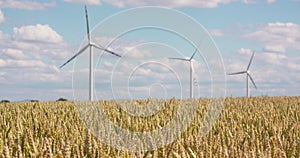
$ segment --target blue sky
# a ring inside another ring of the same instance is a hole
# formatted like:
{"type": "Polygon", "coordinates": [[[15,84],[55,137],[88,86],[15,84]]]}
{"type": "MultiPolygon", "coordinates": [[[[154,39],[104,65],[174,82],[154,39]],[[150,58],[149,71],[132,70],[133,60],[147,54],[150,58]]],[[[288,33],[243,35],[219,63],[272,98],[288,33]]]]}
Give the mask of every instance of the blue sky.
{"type": "MultiPolygon", "coordinates": [[[[272,0],[216,0],[208,1],[204,0],[174,1],[148,1],[126,0],[122,1],[110,0],[72,0],[56,1],[50,0],[46,1],[24,0],[1,0],[0,5],[0,98],[15,101],[27,99],[50,100],[55,100],[61,97],[73,99],[72,80],[72,75],[85,76],[80,80],[75,78],[73,85],[79,93],[85,99],[86,92],[87,63],[82,61],[81,66],[72,74],[74,61],[62,69],[58,67],[78,51],[86,35],[84,4],[88,4],[90,27],[97,29],[98,23],[119,12],[130,8],[146,6],[157,6],[175,9],[191,17],[207,29],[219,49],[224,62],[226,72],[243,71],[247,67],[252,51],[256,51],[250,70],[258,89],[256,91],[251,84],[251,95],[256,96],[266,95],[275,96],[287,95],[291,96],[300,95],[300,18],[299,14],[300,6],[300,0],[288,0],[284,1],[272,0]]],[[[151,93],[152,97],[166,96],[170,97],[174,96],[179,97],[178,88],[179,82],[171,71],[154,64],[147,64],[136,71],[132,71],[136,66],[134,61],[142,61],[158,55],[147,50],[153,45],[165,51],[164,56],[185,57],[191,56],[195,48],[183,44],[175,48],[165,48],[164,39],[174,39],[170,42],[175,45],[182,42],[180,39],[160,30],[145,29],[126,35],[111,45],[112,49],[118,52],[128,52],[119,64],[120,66],[113,69],[117,59],[105,54],[97,66],[95,74],[97,95],[97,99],[112,99],[112,89],[118,89],[114,94],[116,98],[125,99],[129,96],[124,94],[130,92],[130,96],[134,98],[143,98],[151,93]],[[133,77],[129,80],[127,71],[132,72],[133,77]],[[117,76],[117,81],[111,75],[113,70],[117,76]],[[172,53],[178,49],[179,53],[172,53]],[[125,59],[130,60],[129,65],[125,59]],[[112,88],[112,83],[117,87],[112,88]],[[167,94],[162,92],[167,89],[167,94]],[[125,84],[125,80],[129,85],[125,84]]],[[[209,72],[199,54],[193,63],[195,68],[194,85],[197,90],[195,97],[210,97],[210,88],[209,72]]],[[[183,97],[189,97],[189,67],[188,63],[163,60],[161,62],[171,65],[178,75],[183,97]]],[[[227,76],[227,89],[226,96],[245,96],[245,75],[227,76]]],[[[110,40],[106,37],[97,37],[99,42],[110,40]]],[[[86,52],[79,58],[85,61],[88,53],[86,52]]],[[[76,60],[79,65],[81,60],[76,60]]]]}

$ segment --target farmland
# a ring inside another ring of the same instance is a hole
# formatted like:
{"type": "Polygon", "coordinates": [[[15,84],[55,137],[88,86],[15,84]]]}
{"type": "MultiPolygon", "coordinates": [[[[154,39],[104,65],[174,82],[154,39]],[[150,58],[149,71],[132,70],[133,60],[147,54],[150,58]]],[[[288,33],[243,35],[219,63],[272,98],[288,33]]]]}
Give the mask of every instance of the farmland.
{"type": "MultiPolygon", "coordinates": [[[[79,117],[74,102],[37,102],[15,103],[0,103],[0,157],[300,157],[300,97],[255,97],[251,98],[226,98],[219,118],[207,135],[200,137],[201,123],[203,120],[205,111],[209,105],[210,99],[198,99],[199,104],[195,117],[186,131],[182,133],[180,138],[169,144],[156,150],[140,152],[136,153],[128,151],[119,150],[100,141],[90,132],[85,127],[84,122],[79,117]]],[[[134,117],[121,110],[116,107],[116,102],[112,101],[98,101],[103,111],[112,122],[123,128],[135,131],[150,131],[159,128],[168,124],[178,109],[177,105],[181,101],[174,99],[165,101],[163,108],[155,116],[147,117],[134,117]]],[[[140,100],[136,102],[142,106],[150,100],[140,100]]]]}

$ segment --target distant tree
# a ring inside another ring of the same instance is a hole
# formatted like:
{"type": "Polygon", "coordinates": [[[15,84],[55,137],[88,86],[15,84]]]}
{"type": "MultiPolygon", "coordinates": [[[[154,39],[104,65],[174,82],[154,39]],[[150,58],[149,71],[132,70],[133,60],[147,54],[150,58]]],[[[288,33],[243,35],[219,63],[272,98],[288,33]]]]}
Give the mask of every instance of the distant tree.
{"type": "Polygon", "coordinates": [[[60,98],[56,100],[57,102],[60,101],[68,101],[68,100],[64,98],[60,98]]]}
{"type": "Polygon", "coordinates": [[[1,103],[10,103],[10,101],[8,100],[1,100],[0,104],[1,103]]]}
{"type": "Polygon", "coordinates": [[[39,100],[30,100],[30,102],[39,102],[39,100]]]}

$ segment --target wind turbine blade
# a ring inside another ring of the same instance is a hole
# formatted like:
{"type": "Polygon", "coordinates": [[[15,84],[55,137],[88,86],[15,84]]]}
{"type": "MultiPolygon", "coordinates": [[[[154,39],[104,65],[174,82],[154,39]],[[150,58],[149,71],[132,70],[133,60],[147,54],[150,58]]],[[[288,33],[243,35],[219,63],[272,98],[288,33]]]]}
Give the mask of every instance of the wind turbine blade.
{"type": "Polygon", "coordinates": [[[88,42],[90,43],[91,40],[90,33],[89,25],[88,18],[87,6],[85,4],[85,8],[86,20],[87,30],[88,42]]]}
{"type": "Polygon", "coordinates": [[[189,61],[189,60],[182,58],[170,58],[168,59],[176,60],[189,61]]]}
{"type": "Polygon", "coordinates": [[[83,48],[77,53],[66,62],[62,65],[61,64],[60,68],[64,67],[64,66],[75,58],[86,50],[90,45],[87,45],[83,48]]]}
{"type": "Polygon", "coordinates": [[[255,51],[253,51],[251,58],[247,67],[247,70],[249,70],[251,64],[255,53],[255,51]]]}
{"type": "Polygon", "coordinates": [[[93,46],[99,49],[107,52],[118,57],[120,57],[122,56],[114,52],[107,49],[103,49],[105,48],[99,46],[95,44],[90,44],[93,46]]]}
{"type": "Polygon", "coordinates": [[[249,77],[255,88],[257,89],[257,87],[253,79],[250,74],[247,74],[249,77]]]}
{"type": "Polygon", "coordinates": [[[197,51],[197,48],[195,51],[189,60],[192,60],[197,51]]]}
{"type": "Polygon", "coordinates": [[[232,75],[243,74],[247,72],[248,71],[241,71],[243,72],[230,73],[228,73],[228,75],[232,75]]]}

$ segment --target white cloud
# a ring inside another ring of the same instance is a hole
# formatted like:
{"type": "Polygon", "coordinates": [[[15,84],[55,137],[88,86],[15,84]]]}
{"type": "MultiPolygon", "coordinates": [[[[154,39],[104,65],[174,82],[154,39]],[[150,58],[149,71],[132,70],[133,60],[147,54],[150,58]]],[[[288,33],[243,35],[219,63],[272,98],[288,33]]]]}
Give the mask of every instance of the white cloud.
{"type": "Polygon", "coordinates": [[[0,46],[2,44],[3,34],[1,30],[0,31],[0,46]]]}
{"type": "Polygon", "coordinates": [[[39,93],[48,93],[52,100],[53,100],[61,96],[71,96],[71,94],[51,92],[54,88],[71,88],[71,84],[67,87],[65,82],[69,83],[71,78],[69,71],[65,71],[61,72],[57,67],[64,62],[66,58],[72,55],[70,47],[66,44],[61,36],[53,29],[48,25],[37,24],[35,25],[23,26],[19,28],[14,28],[13,34],[3,34],[0,29],[0,67],[1,71],[0,78],[0,85],[7,87],[6,93],[0,93],[1,97],[7,96],[7,98],[15,97],[12,99],[20,98],[16,100],[34,97],[43,98],[43,96],[39,96],[39,93]],[[25,96],[25,88],[28,93],[25,96]],[[45,86],[47,89],[43,90],[45,86]],[[16,94],[19,92],[23,94],[16,94]]]}
{"type": "MultiPolygon", "coordinates": [[[[257,52],[254,57],[250,68],[251,74],[258,88],[256,91],[250,82],[251,95],[256,95],[275,95],[294,94],[298,91],[295,86],[295,81],[300,71],[299,59],[295,59],[291,57],[285,56],[287,55],[282,53],[262,52],[257,52]]],[[[228,73],[229,72],[236,72],[245,70],[248,64],[250,58],[250,54],[248,55],[251,51],[250,49],[242,48],[235,53],[242,55],[238,55],[234,58],[225,60],[228,73]]],[[[243,75],[227,76],[228,85],[227,94],[236,94],[239,96],[245,93],[246,88],[245,81],[245,74],[243,75]]]]}
{"type": "MultiPolygon", "coordinates": [[[[244,59],[245,61],[243,62],[246,67],[248,63],[253,52],[254,51],[255,51],[255,57],[254,55],[255,60],[258,60],[264,63],[265,64],[267,63],[277,65],[283,65],[284,63],[283,61],[288,58],[287,57],[286,55],[282,53],[266,52],[258,52],[254,50],[249,49],[245,48],[241,48],[237,50],[237,53],[243,55],[244,57],[243,61],[244,59]]],[[[242,65],[232,64],[235,65],[234,68],[240,67],[242,65]]],[[[240,64],[242,64],[241,62],[240,64]]]]}
{"type": "Polygon", "coordinates": [[[263,60],[265,62],[270,63],[276,65],[280,65],[284,64],[283,61],[283,60],[287,58],[285,54],[272,53],[266,52],[265,53],[261,53],[260,56],[261,60],[263,60]]]}
{"type": "MultiPolygon", "coordinates": [[[[258,0],[243,0],[244,3],[249,4],[254,4],[258,2],[258,0]]],[[[265,1],[269,4],[275,3],[277,1],[275,0],[267,0],[265,1]]]]}
{"type": "MultiPolygon", "coordinates": [[[[290,70],[295,70],[299,72],[300,72],[300,64],[297,63],[300,63],[300,59],[296,60],[298,59],[295,60],[287,63],[285,63],[287,68],[290,70]]],[[[300,75],[298,75],[296,76],[300,77],[300,75]]],[[[300,78],[298,78],[299,79],[300,81],[300,78]]]]}
{"type": "Polygon", "coordinates": [[[281,45],[266,45],[263,49],[264,51],[269,52],[278,52],[282,53],[286,51],[286,49],[281,45]]]}
{"type": "MultiPolygon", "coordinates": [[[[257,95],[265,94],[274,95],[282,95],[287,93],[294,94],[298,89],[292,85],[300,81],[297,77],[300,72],[300,67],[298,63],[300,62],[300,58],[298,56],[297,58],[288,56],[288,54],[275,52],[261,52],[257,51],[255,55],[252,63],[250,68],[251,74],[259,90],[254,90],[251,84],[252,94],[257,95]],[[286,92],[281,92],[284,90],[286,92]]],[[[248,64],[251,54],[251,50],[246,48],[242,48],[237,50],[235,58],[231,59],[227,59],[225,64],[228,72],[236,72],[245,70],[248,64]]],[[[238,75],[236,76],[228,76],[228,90],[229,94],[235,93],[237,94],[244,93],[245,88],[245,75],[238,75]],[[244,90],[241,90],[242,87],[244,90]]]]}
{"type": "Polygon", "coordinates": [[[14,34],[14,38],[15,38],[18,40],[33,41],[37,42],[54,43],[59,43],[63,41],[63,38],[48,25],[44,25],[39,24],[35,25],[31,25],[23,26],[19,28],[14,28],[13,30],[14,34]]]}
{"type": "MultiPolygon", "coordinates": [[[[254,41],[263,46],[263,52],[256,52],[251,68],[252,76],[256,83],[259,88],[258,91],[254,91],[254,93],[261,93],[273,95],[280,95],[288,93],[293,94],[298,91],[295,87],[295,83],[299,82],[299,78],[296,77],[300,72],[300,67],[299,65],[300,59],[288,55],[298,52],[300,49],[300,25],[292,23],[277,23],[271,23],[259,27],[254,31],[243,36],[245,38],[254,41]]],[[[229,71],[242,70],[246,67],[249,60],[251,53],[251,49],[242,48],[237,51],[238,54],[248,54],[244,57],[235,61],[230,61],[226,64],[229,71]]],[[[234,77],[230,77],[230,79],[238,83],[239,81],[242,87],[244,80],[244,76],[234,77]]],[[[236,87],[231,89],[236,91],[238,90],[236,87]]]]}
{"type": "Polygon", "coordinates": [[[123,7],[127,5],[130,6],[161,6],[175,8],[182,7],[186,7],[205,8],[214,8],[220,5],[221,4],[229,3],[235,0],[213,0],[209,1],[205,0],[198,0],[180,1],[174,1],[170,0],[162,1],[157,0],[151,1],[147,1],[129,0],[125,1],[109,0],[104,1],[118,7],[123,7]]]}
{"type": "Polygon", "coordinates": [[[31,0],[1,0],[0,3],[0,8],[14,8],[18,9],[33,10],[38,10],[45,9],[49,7],[52,7],[56,5],[56,3],[55,1],[47,2],[38,2],[31,0]]]}
{"type": "Polygon", "coordinates": [[[84,4],[82,3],[87,4],[97,4],[97,5],[101,4],[101,0],[63,0],[66,2],[80,3],[84,4]]]}
{"type": "Polygon", "coordinates": [[[151,52],[145,50],[139,49],[135,47],[124,47],[123,49],[125,53],[124,55],[121,55],[126,58],[137,59],[141,59],[150,58],[152,56],[151,53],[151,52]]]}
{"type": "Polygon", "coordinates": [[[271,4],[277,1],[275,0],[267,0],[268,5],[269,4],[271,4]]]}
{"type": "MultiPolygon", "coordinates": [[[[61,35],[60,35],[53,29],[48,25],[44,25],[38,24],[36,25],[31,25],[23,26],[19,28],[14,28],[13,31],[14,31],[13,35],[4,35],[2,38],[2,48],[8,48],[17,49],[27,53],[31,58],[42,59],[50,59],[56,62],[56,64],[60,60],[67,58],[65,57],[70,57],[73,53],[70,48],[64,41],[61,35]]],[[[1,40],[1,35],[0,38],[1,40]]]]}
{"type": "Polygon", "coordinates": [[[42,61],[34,60],[6,60],[6,66],[9,67],[16,68],[16,69],[20,68],[24,69],[25,68],[32,68],[36,67],[35,68],[39,67],[40,68],[47,67],[47,64],[43,63],[42,61]]]}
{"type": "MultiPolygon", "coordinates": [[[[65,2],[78,3],[83,4],[100,5],[104,3],[110,4],[114,6],[122,8],[122,7],[131,6],[139,6],[137,7],[144,6],[158,6],[174,8],[186,7],[201,8],[215,8],[223,4],[226,4],[240,1],[246,4],[254,4],[258,1],[256,0],[209,0],[211,1],[205,0],[182,0],[178,1],[168,0],[160,1],[162,0],[143,1],[137,0],[122,0],[124,1],[116,0],[64,0],[65,2]]],[[[267,3],[270,4],[275,2],[275,0],[267,0],[267,3]]]]}
{"type": "MultiPolygon", "coordinates": [[[[109,87],[111,83],[116,91],[117,88],[116,97],[127,98],[127,93],[128,87],[132,87],[132,96],[138,98],[142,96],[147,97],[146,94],[148,95],[148,90],[149,86],[156,83],[162,85],[167,88],[168,93],[168,97],[174,96],[179,97],[182,90],[184,92],[183,97],[188,97],[189,87],[189,63],[184,61],[169,60],[168,57],[172,55],[165,55],[160,58],[154,58],[151,56],[148,58],[144,58],[141,56],[142,60],[138,58],[129,59],[123,56],[120,60],[115,63],[104,61],[102,67],[100,62],[98,66],[98,71],[95,71],[96,76],[102,76],[98,80],[98,84],[102,86],[105,84],[109,85],[109,87]],[[115,69],[111,68],[115,66],[115,69]]],[[[197,85],[202,85],[207,82],[210,83],[210,78],[209,71],[204,63],[200,63],[193,59],[194,73],[194,77],[197,81],[197,85]]],[[[156,52],[151,52],[153,56],[156,52]]],[[[76,65],[79,61],[77,59],[76,65]]],[[[139,51],[140,53],[143,49],[139,51]]],[[[200,57],[196,55],[195,57],[200,57]]]]}
{"type": "Polygon", "coordinates": [[[247,34],[243,36],[244,38],[253,40],[254,41],[264,44],[267,50],[272,49],[272,51],[282,52],[289,48],[291,49],[295,49],[300,50],[300,25],[292,23],[281,23],[277,22],[279,23],[270,23],[267,25],[260,28],[256,31],[252,33],[247,34]],[[277,45],[276,48],[273,46],[277,45]]]}
{"type": "Polygon", "coordinates": [[[253,51],[254,50],[244,48],[240,48],[237,52],[238,54],[242,54],[251,55],[253,51]]]}
{"type": "Polygon", "coordinates": [[[223,31],[219,29],[212,29],[208,31],[210,32],[209,33],[213,36],[223,36],[223,31]]]}
{"type": "Polygon", "coordinates": [[[9,87],[10,85],[14,85],[21,89],[29,85],[35,85],[33,86],[40,84],[45,83],[49,84],[55,82],[60,83],[56,81],[62,81],[62,78],[66,76],[63,74],[57,75],[58,71],[57,67],[51,64],[45,62],[41,60],[33,58],[24,57],[25,55],[22,55],[20,51],[15,50],[11,50],[7,49],[9,50],[4,50],[4,56],[1,55],[0,62],[1,71],[3,74],[1,77],[0,84],[4,84],[9,87]],[[13,52],[19,52],[18,55],[7,56],[5,55],[13,52]],[[24,58],[20,59],[18,59],[15,57],[19,56],[23,57],[24,58]]]}
{"type": "Polygon", "coordinates": [[[40,82],[50,83],[56,81],[62,81],[62,78],[66,76],[64,75],[57,75],[59,71],[57,67],[56,66],[35,58],[31,59],[32,58],[20,59],[15,59],[15,57],[2,56],[6,58],[1,59],[0,57],[0,63],[1,71],[5,74],[5,78],[4,83],[7,83],[16,84],[22,87],[24,83],[29,84],[42,83],[40,82]]]}
{"type": "MultiPolygon", "coordinates": [[[[144,1],[136,0],[122,0],[124,1],[116,0],[68,0],[63,0],[66,2],[93,4],[100,5],[98,4],[107,3],[117,7],[134,6],[160,6],[174,8],[184,7],[203,8],[214,8],[220,6],[218,5],[226,4],[239,1],[239,0],[211,0],[210,1],[206,0],[184,0],[179,1],[167,0],[162,1],[160,0],[144,1]]],[[[257,1],[255,0],[240,0],[244,3],[248,4],[249,3],[254,3],[257,1]]]]}
{"type": "Polygon", "coordinates": [[[17,49],[13,49],[9,48],[7,49],[3,49],[2,51],[4,56],[7,56],[9,58],[16,59],[20,59],[20,60],[24,59],[28,59],[29,58],[25,56],[23,52],[23,51],[17,49]]]}
{"type": "Polygon", "coordinates": [[[0,10],[0,24],[4,22],[5,19],[3,13],[1,9],[0,10]]]}
{"type": "MultiPolygon", "coordinates": [[[[16,49],[7,48],[5,49],[0,50],[1,57],[0,59],[2,60],[1,65],[4,68],[9,68],[11,72],[13,70],[17,70],[21,71],[22,69],[33,68],[43,68],[48,67],[48,65],[42,61],[34,58],[31,58],[27,56],[20,50],[16,49]]],[[[8,69],[4,69],[3,71],[7,70],[8,69]]]]}
{"type": "Polygon", "coordinates": [[[244,0],[242,1],[246,4],[255,4],[257,0],[244,0]]]}
{"type": "Polygon", "coordinates": [[[0,67],[4,67],[6,64],[5,60],[4,60],[0,58],[0,67]]]}

